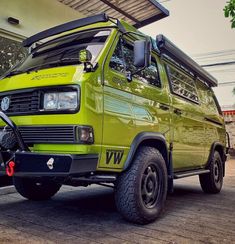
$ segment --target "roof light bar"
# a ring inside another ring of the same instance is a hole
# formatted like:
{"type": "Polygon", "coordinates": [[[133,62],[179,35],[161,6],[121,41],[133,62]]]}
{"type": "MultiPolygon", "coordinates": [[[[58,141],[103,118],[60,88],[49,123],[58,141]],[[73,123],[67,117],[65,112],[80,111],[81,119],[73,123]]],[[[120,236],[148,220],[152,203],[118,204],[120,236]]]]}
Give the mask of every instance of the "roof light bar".
{"type": "Polygon", "coordinates": [[[72,30],[78,28],[88,25],[93,24],[100,22],[106,22],[110,19],[109,18],[105,13],[101,14],[100,14],[89,17],[84,18],[76,20],[63,24],[56,26],[41,32],[32,36],[28,38],[23,41],[23,46],[25,47],[29,47],[34,43],[41,40],[49,37],[55,35],[59,34],[63,32],[72,30]]]}

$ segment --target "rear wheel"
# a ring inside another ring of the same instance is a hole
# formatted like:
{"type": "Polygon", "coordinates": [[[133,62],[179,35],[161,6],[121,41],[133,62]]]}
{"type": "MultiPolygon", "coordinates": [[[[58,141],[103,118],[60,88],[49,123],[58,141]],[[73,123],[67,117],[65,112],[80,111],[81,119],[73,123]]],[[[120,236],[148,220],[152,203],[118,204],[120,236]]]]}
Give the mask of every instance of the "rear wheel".
{"type": "Polygon", "coordinates": [[[210,172],[206,174],[199,175],[199,178],[202,190],[206,193],[219,193],[221,190],[223,183],[223,163],[221,159],[220,155],[216,150],[210,163],[209,168],[210,172]]]}
{"type": "Polygon", "coordinates": [[[59,190],[61,186],[61,185],[51,180],[40,180],[29,178],[13,177],[13,182],[18,193],[22,195],[24,197],[31,200],[46,200],[50,198],[56,194],[59,190]]]}
{"type": "Polygon", "coordinates": [[[141,224],[145,224],[154,221],[160,214],[164,206],[166,198],[167,192],[167,171],[164,159],[158,150],[154,148],[145,146],[140,148],[131,166],[127,171],[122,173],[119,177],[116,184],[115,193],[115,197],[117,208],[124,218],[132,222],[141,224]]]}

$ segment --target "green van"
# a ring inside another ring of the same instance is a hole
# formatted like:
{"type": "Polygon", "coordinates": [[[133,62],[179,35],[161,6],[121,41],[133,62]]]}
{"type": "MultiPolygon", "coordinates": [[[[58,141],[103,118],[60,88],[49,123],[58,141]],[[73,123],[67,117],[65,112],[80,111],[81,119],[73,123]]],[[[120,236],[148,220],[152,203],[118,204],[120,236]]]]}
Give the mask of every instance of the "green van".
{"type": "Polygon", "coordinates": [[[42,200],[50,198],[60,189],[61,185],[84,186],[95,184],[114,186],[116,206],[124,218],[135,223],[145,224],[155,220],[164,208],[167,192],[173,192],[173,179],[198,175],[202,189],[207,193],[218,193],[221,189],[225,172],[225,125],[220,108],[212,89],[217,83],[216,79],[204,70],[163,35],[158,35],[155,40],[143,34],[133,27],[122,21],[109,17],[104,13],[77,20],[46,30],[24,40],[23,45],[30,50],[25,60],[14,67],[1,78],[0,86],[1,128],[0,132],[1,160],[0,171],[2,175],[12,176],[15,187],[23,197],[34,200],[42,200]]]}

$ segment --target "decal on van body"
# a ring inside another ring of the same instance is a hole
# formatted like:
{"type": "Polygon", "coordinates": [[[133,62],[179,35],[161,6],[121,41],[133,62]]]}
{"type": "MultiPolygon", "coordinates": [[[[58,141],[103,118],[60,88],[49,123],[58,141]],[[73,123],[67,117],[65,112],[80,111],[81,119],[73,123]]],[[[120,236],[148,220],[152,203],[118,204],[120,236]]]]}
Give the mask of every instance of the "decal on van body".
{"type": "Polygon", "coordinates": [[[121,161],[124,153],[124,150],[112,150],[114,149],[110,150],[109,149],[107,150],[106,151],[106,164],[108,164],[112,161],[113,164],[120,164],[121,161]]]}

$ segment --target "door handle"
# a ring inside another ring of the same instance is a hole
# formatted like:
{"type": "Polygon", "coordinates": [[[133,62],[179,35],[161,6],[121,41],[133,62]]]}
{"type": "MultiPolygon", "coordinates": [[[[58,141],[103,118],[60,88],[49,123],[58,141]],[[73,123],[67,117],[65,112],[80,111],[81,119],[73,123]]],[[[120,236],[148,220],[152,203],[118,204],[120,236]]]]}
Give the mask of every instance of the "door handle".
{"type": "Polygon", "coordinates": [[[182,115],[182,111],[179,109],[174,109],[174,113],[178,115],[182,115]]]}
{"type": "Polygon", "coordinates": [[[169,110],[169,106],[161,104],[160,103],[159,108],[166,111],[169,110]]]}

